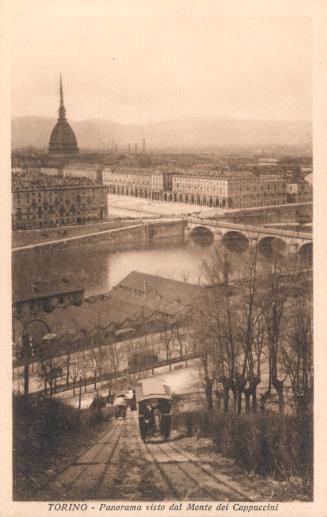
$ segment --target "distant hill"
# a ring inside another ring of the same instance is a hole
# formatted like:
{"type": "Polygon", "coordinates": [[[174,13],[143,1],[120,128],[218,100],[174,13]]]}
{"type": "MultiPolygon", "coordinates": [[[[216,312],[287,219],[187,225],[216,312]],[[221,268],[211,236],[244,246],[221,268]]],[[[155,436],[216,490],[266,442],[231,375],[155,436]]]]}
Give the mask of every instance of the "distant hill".
{"type": "MultiPolygon", "coordinates": [[[[213,149],[221,147],[260,146],[311,146],[312,130],[310,123],[300,121],[290,122],[278,121],[240,120],[209,118],[187,118],[189,119],[169,120],[145,125],[127,124],[122,124],[100,119],[77,121],[69,121],[77,137],[80,149],[99,149],[110,148],[113,140],[120,148],[125,150],[130,143],[133,149],[136,142],[141,149],[143,136],[146,140],[147,148],[166,149],[188,148],[199,149],[213,149]]],[[[38,148],[47,148],[51,131],[57,119],[38,117],[19,117],[12,120],[12,142],[13,148],[32,146],[38,148]]]]}

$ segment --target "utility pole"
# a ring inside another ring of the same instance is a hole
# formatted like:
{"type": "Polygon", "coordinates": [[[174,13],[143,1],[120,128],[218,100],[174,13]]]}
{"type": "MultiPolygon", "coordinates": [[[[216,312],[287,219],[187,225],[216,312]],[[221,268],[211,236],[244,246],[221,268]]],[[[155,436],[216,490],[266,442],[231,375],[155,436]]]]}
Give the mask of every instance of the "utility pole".
{"type": "Polygon", "coordinates": [[[24,360],[24,398],[26,403],[28,403],[29,395],[29,367],[30,357],[31,357],[33,353],[32,342],[32,338],[27,336],[23,336],[22,345],[22,353],[24,360]]]}

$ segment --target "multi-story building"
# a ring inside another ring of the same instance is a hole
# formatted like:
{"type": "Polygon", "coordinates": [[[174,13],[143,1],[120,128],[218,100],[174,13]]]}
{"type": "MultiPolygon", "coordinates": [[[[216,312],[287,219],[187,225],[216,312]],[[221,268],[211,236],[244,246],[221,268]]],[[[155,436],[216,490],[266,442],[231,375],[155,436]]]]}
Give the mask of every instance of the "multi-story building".
{"type": "Polygon", "coordinates": [[[146,169],[141,169],[125,168],[114,170],[107,168],[103,169],[103,183],[109,186],[109,192],[114,194],[129,195],[137,197],[151,198],[151,186],[152,184],[150,171],[146,169]]]}
{"type": "Polygon", "coordinates": [[[113,194],[129,195],[131,196],[148,198],[158,200],[167,200],[165,194],[166,193],[172,191],[172,180],[173,172],[167,172],[156,170],[144,169],[127,168],[112,169],[108,168],[103,169],[103,183],[109,186],[109,192],[113,194]]]}
{"type": "Polygon", "coordinates": [[[294,187],[290,187],[287,180],[276,174],[261,175],[257,176],[247,172],[235,174],[229,171],[215,172],[210,175],[205,175],[201,172],[189,174],[182,172],[145,169],[126,168],[113,169],[107,168],[103,169],[103,182],[108,185],[110,193],[155,199],[170,202],[175,202],[223,208],[242,208],[275,205],[291,202],[310,201],[312,197],[310,190],[301,183],[294,183],[294,187]]]}
{"type": "Polygon", "coordinates": [[[287,202],[293,202],[297,203],[306,202],[311,202],[313,194],[312,189],[312,185],[305,181],[294,183],[287,183],[286,188],[287,198],[287,202]]]}
{"type": "Polygon", "coordinates": [[[52,227],[66,225],[82,224],[91,221],[102,221],[107,219],[108,209],[108,202],[107,198],[108,188],[93,182],[87,178],[64,178],[40,175],[29,177],[14,174],[12,184],[12,226],[13,230],[52,227]]]}
{"type": "Polygon", "coordinates": [[[279,178],[237,177],[228,176],[222,177],[173,176],[172,194],[168,200],[179,202],[201,205],[212,207],[231,208],[240,208],[282,204],[286,202],[285,181],[279,178]]]}

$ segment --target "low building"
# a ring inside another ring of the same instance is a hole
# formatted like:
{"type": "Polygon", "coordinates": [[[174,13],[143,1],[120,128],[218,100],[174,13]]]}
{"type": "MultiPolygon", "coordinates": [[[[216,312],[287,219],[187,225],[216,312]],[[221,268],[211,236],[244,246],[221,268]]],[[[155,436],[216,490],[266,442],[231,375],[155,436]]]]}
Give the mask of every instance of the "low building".
{"type": "MultiPolygon", "coordinates": [[[[40,310],[37,317],[47,323],[51,329],[57,336],[57,342],[60,343],[60,338],[63,334],[67,342],[67,334],[76,344],[76,348],[89,347],[89,334],[97,327],[104,329],[109,342],[125,338],[131,332],[134,336],[141,335],[159,328],[162,323],[173,324],[191,315],[192,310],[203,291],[202,287],[195,285],[156,276],[133,271],[114,287],[110,292],[86,298],[78,297],[75,303],[68,299],[57,299],[64,294],[57,289],[52,293],[54,299],[49,299],[45,307],[41,294],[46,293],[47,298],[51,298],[49,288],[43,287],[43,291],[37,286],[38,291],[31,297],[31,289],[25,288],[26,296],[17,287],[14,297],[14,303],[35,301],[32,310],[40,310]],[[51,310],[54,304],[56,310],[51,310]]],[[[21,335],[22,315],[18,316],[16,307],[16,336],[21,335]]],[[[66,295],[71,291],[67,283],[66,295]]],[[[60,290],[64,291],[63,287],[60,283],[60,290]]]]}
{"type": "Polygon", "coordinates": [[[136,302],[149,309],[165,315],[167,317],[173,317],[179,314],[187,314],[194,304],[202,292],[202,287],[188,283],[135,271],[132,271],[120,282],[113,289],[113,296],[123,296],[136,302]]]}
{"type": "Polygon", "coordinates": [[[28,282],[22,286],[13,286],[13,308],[16,319],[20,319],[33,316],[37,316],[40,312],[44,311],[48,313],[59,307],[63,307],[69,305],[79,305],[83,302],[85,289],[79,286],[72,284],[65,278],[64,279],[47,281],[38,281],[28,282]]]}

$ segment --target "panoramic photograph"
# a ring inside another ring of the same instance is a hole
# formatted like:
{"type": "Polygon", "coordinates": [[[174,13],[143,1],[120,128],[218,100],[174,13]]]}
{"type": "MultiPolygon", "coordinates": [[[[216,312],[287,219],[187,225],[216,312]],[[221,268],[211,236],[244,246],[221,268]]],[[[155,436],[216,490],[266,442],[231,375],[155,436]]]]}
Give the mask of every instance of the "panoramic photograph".
{"type": "Polygon", "coordinates": [[[49,510],[82,509],[92,500],[101,511],[138,510],[141,503],[163,504],[171,510],[206,510],[209,501],[216,510],[246,510],[250,504],[265,512],[277,510],[279,502],[313,502],[313,266],[312,23],[310,17],[284,16],[189,16],[181,12],[118,15],[113,10],[89,14],[47,9],[34,18],[33,9],[18,10],[12,21],[11,70],[12,390],[12,500],[48,502],[49,510]]]}

